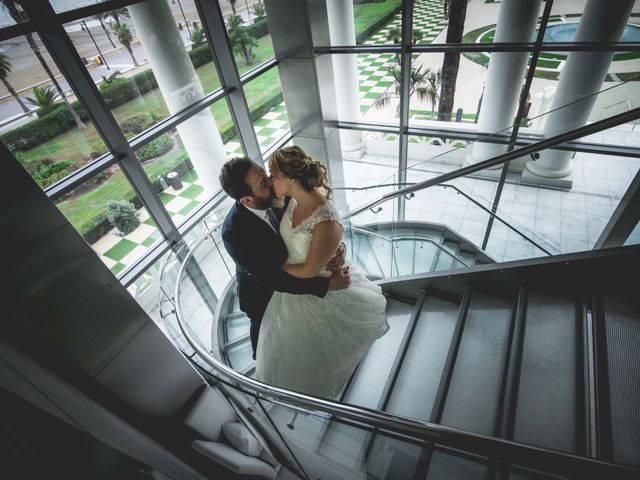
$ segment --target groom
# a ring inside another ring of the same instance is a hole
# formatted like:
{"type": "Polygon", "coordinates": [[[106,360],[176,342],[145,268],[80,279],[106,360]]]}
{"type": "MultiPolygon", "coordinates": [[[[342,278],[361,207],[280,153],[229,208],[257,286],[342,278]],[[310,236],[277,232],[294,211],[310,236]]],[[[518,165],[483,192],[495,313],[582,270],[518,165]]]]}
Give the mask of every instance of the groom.
{"type": "Polygon", "coordinates": [[[319,278],[299,279],[289,275],[281,268],[288,257],[287,249],[279,234],[279,224],[284,210],[277,207],[278,200],[275,196],[271,181],[265,173],[264,169],[247,158],[238,157],[230,160],[223,165],[219,178],[221,186],[228,195],[236,201],[228,213],[224,222],[222,233],[225,248],[236,264],[237,289],[240,303],[240,308],[251,320],[250,334],[254,360],[257,346],[259,330],[263,315],[274,290],[294,294],[311,294],[323,298],[329,290],[337,290],[347,288],[350,283],[350,274],[344,268],[344,249],[340,248],[326,268],[334,273],[328,278],[319,278]]]}

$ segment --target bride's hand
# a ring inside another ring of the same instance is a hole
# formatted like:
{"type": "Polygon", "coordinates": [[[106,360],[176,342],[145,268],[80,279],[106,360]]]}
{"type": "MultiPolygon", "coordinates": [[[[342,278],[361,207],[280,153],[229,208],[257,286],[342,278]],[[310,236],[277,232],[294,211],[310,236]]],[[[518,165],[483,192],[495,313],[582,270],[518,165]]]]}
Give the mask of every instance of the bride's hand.
{"type": "Polygon", "coordinates": [[[328,271],[332,272],[336,272],[343,268],[345,264],[345,260],[346,246],[344,242],[339,245],[335,255],[328,263],[325,268],[328,271]]]}

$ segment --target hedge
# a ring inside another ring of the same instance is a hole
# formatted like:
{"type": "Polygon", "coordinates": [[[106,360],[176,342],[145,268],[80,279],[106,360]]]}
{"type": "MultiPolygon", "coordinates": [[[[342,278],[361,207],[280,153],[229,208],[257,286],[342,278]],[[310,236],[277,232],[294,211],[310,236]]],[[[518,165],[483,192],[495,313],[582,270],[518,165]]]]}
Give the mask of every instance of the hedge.
{"type": "Polygon", "coordinates": [[[269,34],[269,27],[266,16],[262,18],[257,20],[253,24],[246,26],[246,30],[251,36],[255,38],[259,38],[265,35],[269,34]]]}
{"type": "MultiPolygon", "coordinates": [[[[366,40],[372,35],[382,28],[397,14],[402,10],[402,4],[395,9],[391,11],[383,17],[382,17],[357,35],[356,38],[356,43],[359,44],[363,43],[366,40]]],[[[376,1],[371,3],[377,3],[376,1]]]]}

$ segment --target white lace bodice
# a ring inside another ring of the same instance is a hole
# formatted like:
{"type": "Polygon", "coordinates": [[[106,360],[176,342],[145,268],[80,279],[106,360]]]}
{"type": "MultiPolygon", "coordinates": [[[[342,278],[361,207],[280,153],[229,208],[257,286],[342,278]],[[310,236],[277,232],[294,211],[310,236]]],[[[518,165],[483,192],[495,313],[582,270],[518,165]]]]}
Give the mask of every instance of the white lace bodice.
{"type": "MultiPolygon", "coordinates": [[[[337,211],[331,202],[321,205],[309,216],[293,228],[293,213],[297,202],[292,197],[285,211],[280,224],[280,234],[287,248],[289,256],[286,264],[293,264],[304,263],[307,258],[315,226],[319,223],[330,220],[341,223],[341,219],[337,211]]],[[[321,276],[329,276],[329,272],[321,272],[321,276]]]]}

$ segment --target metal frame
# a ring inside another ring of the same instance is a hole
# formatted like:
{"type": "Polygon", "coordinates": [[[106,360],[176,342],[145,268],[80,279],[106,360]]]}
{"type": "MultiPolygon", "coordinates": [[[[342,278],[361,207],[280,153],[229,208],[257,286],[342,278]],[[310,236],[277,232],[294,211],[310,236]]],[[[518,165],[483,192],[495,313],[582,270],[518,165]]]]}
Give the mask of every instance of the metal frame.
{"type": "MultiPolygon", "coordinates": [[[[203,0],[196,0],[196,5],[212,50],[219,77],[224,86],[182,111],[160,122],[125,144],[111,115],[96,95],[83,72],[84,67],[77,58],[62,25],[88,16],[138,3],[145,0],[107,0],[93,5],[58,13],[46,2],[22,2],[29,17],[28,21],[0,29],[0,41],[31,33],[39,33],[48,39],[45,44],[60,66],[74,73],[63,72],[79,97],[85,103],[111,152],[77,170],[61,181],[45,189],[45,193],[54,201],[75,188],[99,172],[116,163],[122,165],[133,186],[166,238],[173,242],[196,223],[190,219],[177,231],[161,203],[153,198],[154,194],[146,177],[132,155],[132,151],[156,138],[201,110],[224,98],[228,99],[229,107],[245,151],[251,158],[262,159],[241,87],[278,64],[275,57],[240,77],[231,53],[219,6],[203,0]]],[[[401,53],[403,62],[403,79],[410,73],[410,60],[413,53],[471,52],[580,51],[639,51],[640,42],[575,42],[559,43],[547,42],[466,44],[468,43],[411,45],[412,0],[404,0],[402,10],[406,22],[403,27],[401,45],[315,46],[314,54],[401,53]]],[[[398,125],[351,124],[347,122],[326,122],[327,126],[400,134],[405,140],[408,135],[426,135],[473,140],[487,138],[483,135],[447,129],[425,129],[408,127],[408,92],[402,91],[402,105],[406,107],[398,125]]],[[[630,147],[566,142],[551,148],[590,153],[609,154],[639,158],[640,150],[630,147]]],[[[120,278],[127,284],[131,284],[133,272],[142,273],[140,266],[150,264],[146,255],[139,265],[127,270],[120,278]]],[[[401,139],[399,147],[399,171],[403,171],[402,165],[406,165],[407,144],[401,139]]],[[[530,145],[539,139],[516,136],[515,145],[530,145]]],[[[492,135],[492,139],[499,143],[514,142],[507,136],[492,135]]],[[[159,256],[164,254],[163,248],[154,250],[159,256]]],[[[290,140],[290,136],[277,143],[281,145],[290,140]]],[[[630,193],[638,197],[638,188],[630,193]]],[[[203,218],[203,212],[199,211],[197,217],[203,218]]]]}

